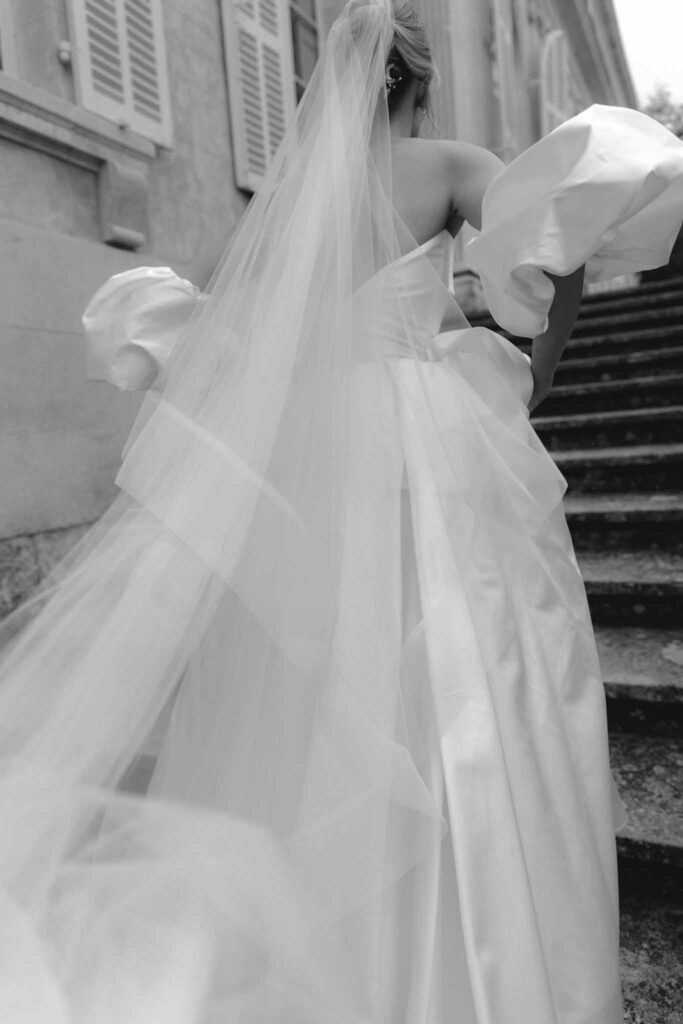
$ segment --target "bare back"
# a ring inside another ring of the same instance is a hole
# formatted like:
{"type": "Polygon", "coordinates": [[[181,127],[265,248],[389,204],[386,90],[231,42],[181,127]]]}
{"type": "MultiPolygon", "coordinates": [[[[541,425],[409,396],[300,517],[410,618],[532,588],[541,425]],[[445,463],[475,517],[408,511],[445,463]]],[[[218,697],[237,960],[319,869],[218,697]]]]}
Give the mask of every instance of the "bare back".
{"type": "Polygon", "coordinates": [[[392,145],[393,201],[397,214],[413,238],[404,245],[406,249],[422,244],[446,228],[455,237],[465,220],[479,228],[481,213],[481,198],[489,182],[502,168],[502,163],[494,155],[479,147],[457,142],[408,138],[399,138],[392,145]]]}

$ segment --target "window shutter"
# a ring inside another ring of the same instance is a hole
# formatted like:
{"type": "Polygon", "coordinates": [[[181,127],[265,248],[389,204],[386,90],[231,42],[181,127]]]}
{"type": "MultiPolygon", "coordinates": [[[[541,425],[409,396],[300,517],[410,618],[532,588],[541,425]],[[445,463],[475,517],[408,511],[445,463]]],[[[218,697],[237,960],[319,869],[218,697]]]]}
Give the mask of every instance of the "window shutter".
{"type": "Polygon", "coordinates": [[[222,14],[229,92],[231,126],[236,182],[238,187],[253,191],[257,190],[295,109],[295,96],[290,19],[287,0],[222,0],[222,14]]]}
{"type": "Polygon", "coordinates": [[[555,30],[549,33],[544,43],[541,58],[540,82],[541,124],[542,136],[547,134],[575,113],[574,89],[572,83],[572,66],[571,55],[565,33],[561,30],[555,30]]]}
{"type": "Polygon", "coordinates": [[[70,21],[74,51],[74,68],[77,100],[83,107],[142,134],[161,145],[169,146],[172,141],[171,111],[160,0],[69,0],[70,21]]]}
{"type": "Polygon", "coordinates": [[[517,128],[517,87],[515,70],[513,13],[511,0],[494,0],[493,10],[494,22],[495,78],[499,104],[501,127],[501,143],[497,150],[502,159],[508,161],[518,153],[517,128]]]}

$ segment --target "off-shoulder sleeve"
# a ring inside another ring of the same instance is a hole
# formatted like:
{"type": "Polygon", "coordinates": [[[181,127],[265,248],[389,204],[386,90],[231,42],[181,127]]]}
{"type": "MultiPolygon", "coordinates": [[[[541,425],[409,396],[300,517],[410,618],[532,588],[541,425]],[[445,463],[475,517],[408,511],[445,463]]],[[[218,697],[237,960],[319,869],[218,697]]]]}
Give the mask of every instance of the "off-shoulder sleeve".
{"type": "Polygon", "coordinates": [[[543,271],[563,276],[586,264],[586,280],[594,282],[667,264],[683,219],[683,142],[650,117],[631,109],[594,105],[566,122],[518,157],[491,182],[484,195],[481,234],[467,245],[468,258],[479,273],[488,307],[499,324],[519,336],[534,337],[547,329],[547,317],[554,295],[554,287],[543,271]]]}
{"type": "Polygon", "coordinates": [[[107,381],[121,390],[143,390],[149,388],[169,357],[181,331],[201,297],[201,292],[196,286],[178,276],[169,267],[140,267],[111,276],[95,294],[84,311],[82,322],[85,334],[87,375],[90,379],[107,381]]]}

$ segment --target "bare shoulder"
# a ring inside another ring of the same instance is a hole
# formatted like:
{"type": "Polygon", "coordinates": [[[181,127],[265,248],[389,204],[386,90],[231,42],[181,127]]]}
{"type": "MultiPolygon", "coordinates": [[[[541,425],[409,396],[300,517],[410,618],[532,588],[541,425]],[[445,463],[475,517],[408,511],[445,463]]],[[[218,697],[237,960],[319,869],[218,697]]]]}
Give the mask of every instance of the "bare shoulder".
{"type": "Polygon", "coordinates": [[[483,195],[490,182],[506,167],[497,155],[484,148],[464,141],[442,140],[421,140],[432,149],[432,159],[448,182],[452,197],[454,209],[471,224],[478,229],[481,225],[481,207],[483,195]]]}

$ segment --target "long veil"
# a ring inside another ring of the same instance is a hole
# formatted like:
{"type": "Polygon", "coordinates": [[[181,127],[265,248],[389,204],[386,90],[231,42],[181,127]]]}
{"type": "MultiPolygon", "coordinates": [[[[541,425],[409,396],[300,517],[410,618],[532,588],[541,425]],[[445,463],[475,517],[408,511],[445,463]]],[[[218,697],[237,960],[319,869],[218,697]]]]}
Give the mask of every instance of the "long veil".
{"type": "Polygon", "coordinates": [[[361,945],[368,965],[380,944],[378,908],[388,887],[438,848],[448,826],[423,771],[435,735],[403,681],[414,648],[391,635],[387,598],[366,582],[376,572],[363,528],[364,508],[389,509],[400,503],[400,485],[362,452],[369,437],[387,425],[375,405],[381,364],[369,361],[361,348],[390,302],[417,379],[426,357],[415,353],[418,311],[384,270],[415,245],[393,211],[385,62],[393,34],[390,0],[351,0],[331,31],[313,79],[260,190],[186,326],[161,377],[146,396],[126,447],[113,506],[2,628],[6,643],[0,667],[0,1019],[7,1024],[250,1021],[306,1022],[380,1020],[371,985],[348,960],[349,945],[361,945]],[[173,702],[182,703],[184,723],[217,715],[206,749],[222,753],[209,764],[189,763],[174,799],[126,791],[151,737],[173,702]]]}

